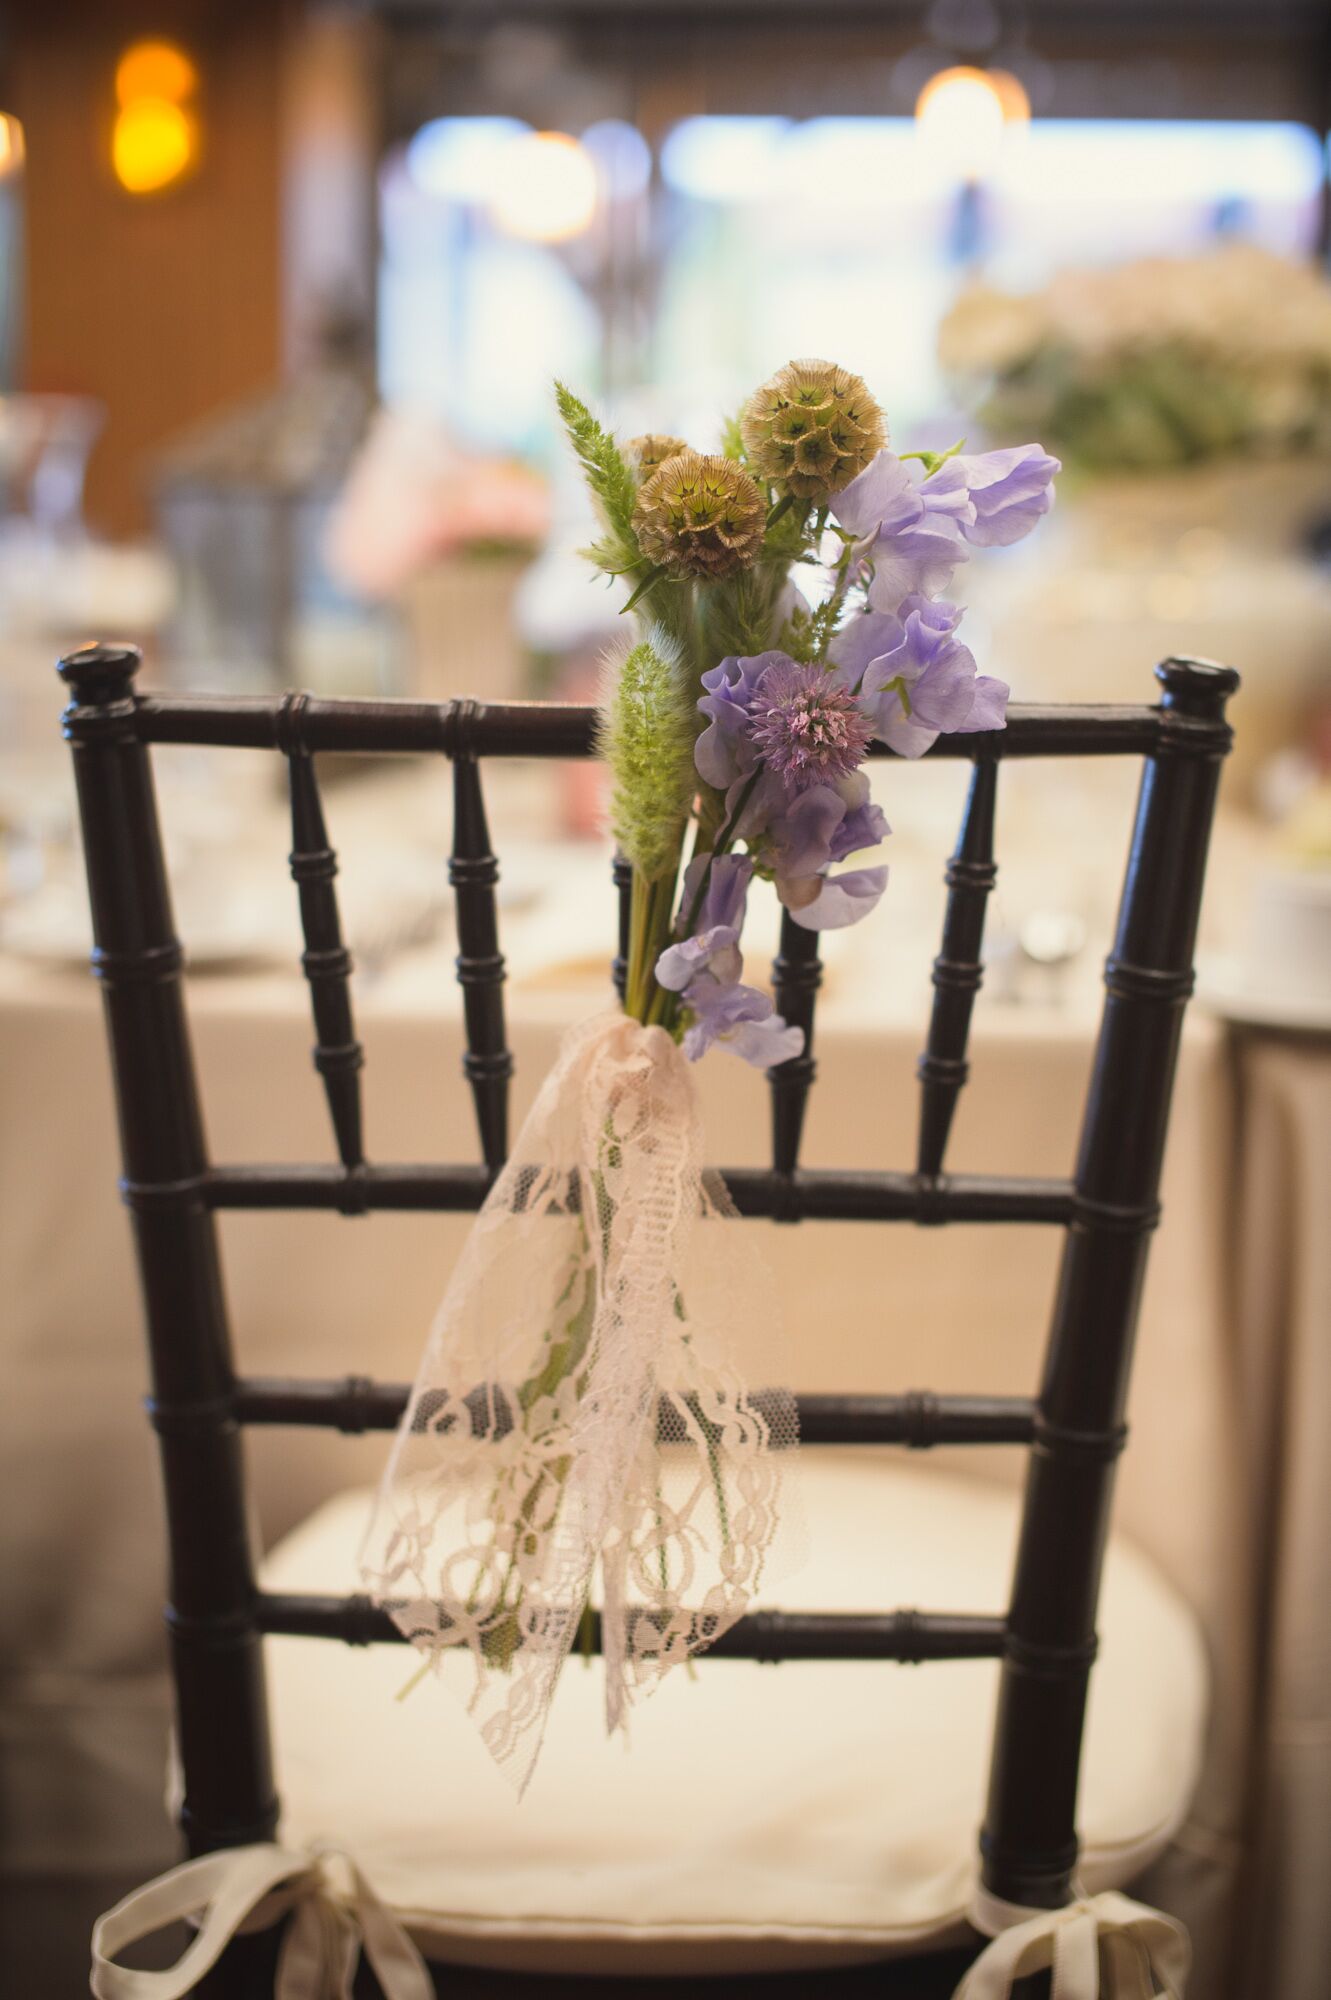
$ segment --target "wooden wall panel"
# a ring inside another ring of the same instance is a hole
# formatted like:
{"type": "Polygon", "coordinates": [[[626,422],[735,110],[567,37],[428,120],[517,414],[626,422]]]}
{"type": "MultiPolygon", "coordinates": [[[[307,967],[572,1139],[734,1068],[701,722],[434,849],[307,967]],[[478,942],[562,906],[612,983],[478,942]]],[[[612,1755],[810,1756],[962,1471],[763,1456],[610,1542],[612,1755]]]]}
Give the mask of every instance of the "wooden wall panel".
{"type": "Polygon", "coordinates": [[[113,536],[141,531],[149,519],[147,478],[153,451],[165,438],[275,379],[281,365],[281,93],[285,11],[283,7],[93,0],[87,5],[60,5],[47,24],[26,8],[11,49],[12,105],[25,122],[27,145],[22,380],[31,389],[87,392],[104,400],[109,417],[90,469],[87,512],[94,527],[113,536]],[[172,35],[187,47],[201,68],[202,159],[188,183],[147,198],[128,195],[113,179],[109,152],[116,56],[128,41],[146,32],[172,35]]]}

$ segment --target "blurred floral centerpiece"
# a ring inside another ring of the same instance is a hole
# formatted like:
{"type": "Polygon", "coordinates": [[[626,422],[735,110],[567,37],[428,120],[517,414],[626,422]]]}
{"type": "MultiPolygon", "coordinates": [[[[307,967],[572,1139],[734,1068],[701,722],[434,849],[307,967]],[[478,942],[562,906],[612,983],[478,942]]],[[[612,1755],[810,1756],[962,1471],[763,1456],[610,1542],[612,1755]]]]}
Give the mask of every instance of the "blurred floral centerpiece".
{"type": "Polygon", "coordinates": [[[368,597],[390,597],[421,571],[444,558],[530,558],[539,551],[549,527],[549,493],[540,475],[519,461],[473,454],[456,447],[436,422],[400,409],[379,410],[348,476],[328,528],[329,562],[346,583],[368,597]]]}
{"type": "Polygon", "coordinates": [[[1195,256],[1147,258],[1105,269],[1065,269],[1039,292],[1015,296],[978,283],[962,294],[940,328],[940,359],[994,434],[1001,438],[1039,433],[1073,468],[1092,473],[1163,470],[1243,454],[1331,453],[1331,282],[1311,263],[1294,262],[1250,244],[1231,243],[1195,256]]]}
{"type": "Polygon", "coordinates": [[[525,694],[523,650],[517,637],[512,607],[519,579],[543,545],[551,524],[548,486],[540,474],[520,461],[463,451],[430,415],[387,407],[377,412],[329,522],[326,547],[330,569],[346,587],[366,599],[400,605],[408,628],[411,682],[417,693],[437,698],[465,691],[497,698],[525,694]]]}

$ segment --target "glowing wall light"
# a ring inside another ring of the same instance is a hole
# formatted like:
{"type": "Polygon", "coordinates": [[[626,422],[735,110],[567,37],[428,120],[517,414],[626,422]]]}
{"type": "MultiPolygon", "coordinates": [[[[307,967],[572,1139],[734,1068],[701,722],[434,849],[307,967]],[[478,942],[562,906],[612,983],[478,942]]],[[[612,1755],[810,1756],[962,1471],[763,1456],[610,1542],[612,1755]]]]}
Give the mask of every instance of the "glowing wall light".
{"type": "Polygon", "coordinates": [[[191,58],[175,44],[158,40],[144,40],[131,45],[123,54],[117,66],[115,84],[117,101],[123,108],[142,98],[159,98],[173,104],[182,104],[193,95],[198,85],[198,72],[191,58]]]}
{"type": "Polygon", "coordinates": [[[0,181],[8,178],[22,168],[26,152],[23,126],[15,116],[0,112],[0,181]]]}
{"type": "Polygon", "coordinates": [[[491,218],[505,233],[528,241],[559,242],[577,236],[589,226],[596,212],[599,180],[593,158],[577,139],[559,131],[529,133],[514,138],[497,154],[489,190],[491,218]]]}
{"type": "Polygon", "coordinates": [[[916,126],[919,138],[941,167],[960,180],[981,180],[992,170],[1000,154],[1008,126],[1028,124],[1030,113],[1029,99],[1018,78],[1005,71],[987,72],[967,67],[953,67],[938,73],[923,87],[916,105],[916,126]]]}
{"type": "Polygon", "coordinates": [[[194,126],[188,114],[179,106],[161,98],[144,97],[123,107],[117,117],[113,131],[112,156],[116,177],[127,191],[138,194],[155,192],[176,182],[191,164],[195,154],[194,126]]]}
{"type": "Polygon", "coordinates": [[[112,132],[112,166],[120,185],[133,194],[151,194],[171,186],[185,174],[198,158],[199,127],[189,102],[199,86],[198,69],[189,57],[172,43],[146,39],[128,47],[116,67],[115,90],[119,106],[112,132]]]}

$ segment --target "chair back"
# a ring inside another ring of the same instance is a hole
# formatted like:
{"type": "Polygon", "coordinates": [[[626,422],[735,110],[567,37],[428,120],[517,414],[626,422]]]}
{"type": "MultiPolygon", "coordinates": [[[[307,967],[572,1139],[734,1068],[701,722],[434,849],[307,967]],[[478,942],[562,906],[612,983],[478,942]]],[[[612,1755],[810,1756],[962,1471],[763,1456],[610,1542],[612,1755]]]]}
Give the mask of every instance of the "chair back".
{"type": "MultiPolygon", "coordinates": [[[[239,1378],[233,1364],[214,1217],[227,1209],[475,1210],[507,1156],[509,1076],[496,880],[481,777],[486,758],[583,758],[593,753],[595,712],[563,705],[138,695],[133,648],[88,647],[62,661],[93,921],[92,968],[102,986],[119,1110],[124,1176],[142,1282],[171,1557],[168,1611],[188,1845],[193,1854],[272,1838],[277,1824],[261,1647],[267,1632],[362,1642],[398,1641],[398,1628],[366,1598],[277,1595],[259,1589],[248,1531],[241,1434],[245,1425],[312,1425],[352,1432],[393,1429],[407,1404],[407,1387],[363,1378],[296,1382],[239,1378]],[[315,1036],[336,1158],[319,1164],[215,1164],[205,1144],[150,764],[155,743],[267,748],[287,761],[295,878],[315,1036]],[[332,752],[439,754],[452,765],[458,958],[479,1159],[407,1166],[366,1159],[361,1119],[361,1051],[314,757],[332,752]]],[[[805,1030],[805,1052],[771,1072],[771,1166],[723,1171],[738,1211],[790,1223],[842,1218],[938,1227],[960,1222],[1056,1227],[1065,1239],[1040,1384],[1031,1396],[809,1396],[799,1398],[801,1436],[814,1443],[1011,1444],[1027,1452],[1027,1476],[1015,1572],[1005,1616],[899,1609],[871,1615],[756,1612],[725,1633],[714,1652],[762,1659],[877,1658],[914,1662],[992,1655],[1003,1663],[981,1858],[985,1888],[1008,1902],[1056,1908],[1068,1899],[1077,1853],[1075,1810],[1087,1687],[1095,1654],[1097,1597],[1149,1238],[1159,1219],[1159,1177],[1220,768],[1232,738],[1224,713],[1238,675],[1206,662],[1171,658],[1158,668],[1159,705],[1014,707],[1003,732],[941,737],[929,755],[969,760],[973,770],[953,857],[924,1051],[914,1166],[865,1173],[800,1167],[801,1132],[814,1073],[819,937],[785,918],[772,975],[779,1012],[805,1030]],[[995,881],[994,818],[1001,763],[1012,758],[1139,758],[1142,776],[1076,1162],[1068,1179],[949,1174],[944,1167],[949,1132],[964,1083],[987,900],[995,881]]],[[[628,927],[628,870],[618,863],[620,992],[628,927]]]]}

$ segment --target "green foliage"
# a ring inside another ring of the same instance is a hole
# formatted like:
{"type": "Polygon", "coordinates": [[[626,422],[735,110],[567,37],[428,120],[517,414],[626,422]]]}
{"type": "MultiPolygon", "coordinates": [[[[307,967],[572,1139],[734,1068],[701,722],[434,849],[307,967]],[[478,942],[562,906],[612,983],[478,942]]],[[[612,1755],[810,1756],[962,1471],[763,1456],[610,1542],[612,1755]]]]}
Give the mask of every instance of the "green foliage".
{"type": "Polygon", "coordinates": [[[786,566],[813,552],[820,534],[825,511],[815,512],[809,501],[790,498],[779,503],[769,516],[762,549],[762,560],[786,566]]]}
{"type": "Polygon", "coordinates": [[[723,421],[720,448],[722,455],[748,466],[748,456],[741,430],[741,412],[736,412],[723,421]]]}
{"type": "Polygon", "coordinates": [[[693,763],[695,694],[678,645],[658,626],[608,672],[602,702],[599,747],[612,776],[611,827],[622,852],[647,883],[674,873],[697,781],[693,763]]]}
{"type": "Polygon", "coordinates": [[[786,622],[775,643],[792,658],[803,663],[822,663],[826,658],[828,646],[841,620],[844,608],[843,598],[837,593],[811,612],[807,607],[798,607],[786,622]]]}
{"type": "Polygon", "coordinates": [[[774,625],[775,603],[785,582],[785,571],[763,562],[724,581],[698,587],[698,614],[702,654],[711,665],[728,656],[746,657],[765,651],[775,643],[774,625]]]}

